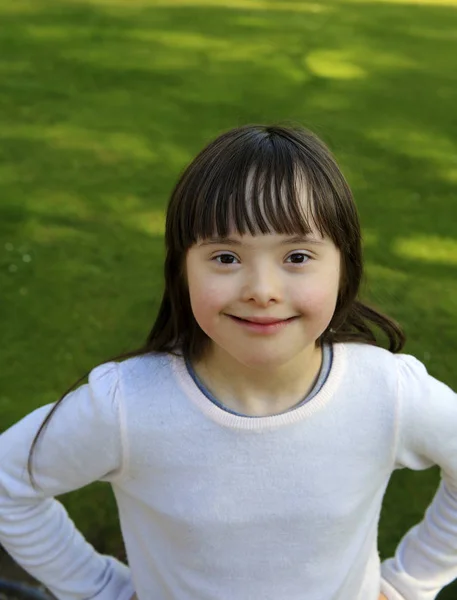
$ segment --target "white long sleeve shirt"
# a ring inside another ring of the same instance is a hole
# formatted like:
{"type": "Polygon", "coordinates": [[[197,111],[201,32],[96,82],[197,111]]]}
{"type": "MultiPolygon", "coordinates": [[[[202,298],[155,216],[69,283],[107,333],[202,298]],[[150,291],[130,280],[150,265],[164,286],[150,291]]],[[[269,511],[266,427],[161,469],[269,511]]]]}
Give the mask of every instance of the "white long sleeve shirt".
{"type": "Polygon", "coordinates": [[[150,355],[102,365],[91,372],[89,382],[67,396],[54,415],[39,444],[33,467],[39,490],[32,488],[25,468],[30,444],[50,405],[37,409],[0,436],[0,543],[31,574],[46,585],[61,600],[129,600],[135,590],[140,600],[377,600],[381,590],[389,600],[431,600],[457,576],[457,394],[429,375],[417,359],[363,344],[335,344],[331,369],[324,386],[310,402],[280,415],[253,418],[232,414],[210,401],[195,384],[182,359],[168,355],[150,355]],[[404,535],[393,558],[380,563],[377,545],[378,524],[383,497],[393,469],[424,470],[436,464],[441,468],[442,481],[423,521],[404,535]],[[95,480],[110,481],[116,498],[129,567],[96,552],[82,537],[55,496],[81,487],[95,480]]]}

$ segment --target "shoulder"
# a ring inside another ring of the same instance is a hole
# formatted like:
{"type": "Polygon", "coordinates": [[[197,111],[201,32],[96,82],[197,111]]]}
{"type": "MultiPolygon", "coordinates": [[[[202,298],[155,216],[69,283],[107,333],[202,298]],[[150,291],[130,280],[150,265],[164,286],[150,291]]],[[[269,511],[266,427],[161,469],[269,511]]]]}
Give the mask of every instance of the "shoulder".
{"type": "Polygon", "coordinates": [[[414,383],[422,386],[424,382],[429,377],[425,366],[418,359],[411,355],[401,353],[395,354],[384,348],[362,343],[343,343],[346,362],[346,371],[352,378],[368,381],[375,385],[387,386],[398,391],[402,386],[414,383]]]}
{"type": "Polygon", "coordinates": [[[389,351],[381,347],[372,345],[367,343],[357,342],[345,342],[344,345],[348,354],[353,358],[357,358],[358,361],[367,364],[374,361],[381,360],[382,362],[389,361],[391,357],[395,356],[389,351]]]}
{"type": "Polygon", "coordinates": [[[455,405],[457,397],[454,390],[450,388],[447,384],[431,375],[424,364],[412,355],[400,354],[397,356],[398,368],[398,374],[399,394],[405,401],[408,399],[415,403],[421,399],[428,404],[433,397],[433,404],[436,408],[440,398],[451,399],[455,405]]]}
{"type": "Polygon", "coordinates": [[[343,343],[347,366],[350,371],[355,371],[366,374],[373,373],[383,374],[394,373],[397,371],[397,366],[398,356],[383,348],[365,343],[343,343]]]}
{"type": "Polygon", "coordinates": [[[429,374],[425,365],[413,355],[402,353],[395,354],[383,348],[361,343],[344,343],[348,371],[353,374],[359,374],[379,380],[381,378],[385,381],[389,380],[398,387],[398,393],[406,392],[410,395],[419,389],[423,393],[431,386],[445,386],[429,374]]]}
{"type": "Polygon", "coordinates": [[[425,367],[418,359],[411,355],[400,353],[395,354],[384,348],[365,343],[344,343],[347,355],[351,361],[355,361],[355,365],[359,365],[362,367],[373,365],[378,368],[388,368],[396,370],[400,368],[408,368],[421,371],[425,370],[425,367]]]}
{"type": "Polygon", "coordinates": [[[169,380],[172,371],[171,366],[172,356],[165,353],[147,353],[122,360],[103,363],[91,371],[89,378],[89,383],[112,394],[119,390],[122,394],[147,388],[155,387],[169,380]]]}

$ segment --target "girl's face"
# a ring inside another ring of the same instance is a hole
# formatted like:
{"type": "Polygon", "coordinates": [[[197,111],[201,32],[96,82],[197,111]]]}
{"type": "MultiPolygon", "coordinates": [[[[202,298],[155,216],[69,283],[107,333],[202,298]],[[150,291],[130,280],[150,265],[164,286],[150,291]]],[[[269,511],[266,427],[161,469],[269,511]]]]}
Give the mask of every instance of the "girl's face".
{"type": "Polygon", "coordinates": [[[209,239],[198,242],[189,249],[186,258],[186,273],[191,305],[196,321],[212,341],[212,348],[218,350],[219,357],[226,354],[247,367],[259,369],[279,367],[308,352],[314,352],[315,342],[328,327],[336,306],[340,276],[340,252],[331,240],[315,232],[306,237],[275,234],[243,235],[234,234],[228,239],[209,239]],[[274,324],[264,324],[271,319],[274,324]]]}

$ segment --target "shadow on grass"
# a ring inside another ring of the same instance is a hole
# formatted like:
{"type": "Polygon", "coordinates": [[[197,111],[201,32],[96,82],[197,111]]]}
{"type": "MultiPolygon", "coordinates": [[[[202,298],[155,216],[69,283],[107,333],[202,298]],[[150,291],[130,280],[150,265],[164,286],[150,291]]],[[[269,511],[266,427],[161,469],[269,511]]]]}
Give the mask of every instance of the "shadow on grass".
{"type": "MultiPolygon", "coordinates": [[[[334,151],[355,192],[366,233],[366,258],[371,281],[366,293],[405,325],[410,337],[408,350],[423,360],[435,375],[457,388],[454,365],[457,352],[455,242],[457,163],[456,6],[329,0],[324,4],[301,2],[173,2],[40,2],[0,0],[1,29],[0,52],[0,279],[4,307],[0,319],[3,333],[0,409],[3,423],[11,423],[36,406],[54,400],[73,380],[106,357],[139,345],[151,326],[161,293],[163,209],[178,174],[204,144],[223,130],[249,122],[298,121],[316,131],[334,151]]],[[[425,475],[410,473],[396,473],[386,497],[386,515],[381,527],[380,546],[384,555],[390,554],[406,528],[420,519],[436,485],[436,470],[425,475]]],[[[113,551],[117,534],[112,500],[105,487],[95,486],[64,499],[82,530],[104,551],[113,551]]]]}

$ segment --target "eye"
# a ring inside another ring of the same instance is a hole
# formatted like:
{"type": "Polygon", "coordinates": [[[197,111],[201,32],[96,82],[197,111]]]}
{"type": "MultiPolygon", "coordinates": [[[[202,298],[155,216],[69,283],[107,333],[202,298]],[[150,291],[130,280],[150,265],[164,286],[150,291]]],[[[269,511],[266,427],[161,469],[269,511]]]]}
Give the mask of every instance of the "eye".
{"type": "Polygon", "coordinates": [[[233,264],[238,260],[234,255],[226,253],[215,256],[212,260],[217,262],[220,264],[228,265],[233,264]]]}
{"type": "Polygon", "coordinates": [[[289,261],[289,258],[292,264],[304,264],[309,261],[312,257],[307,254],[302,252],[295,252],[288,256],[286,260],[289,261]]]}

